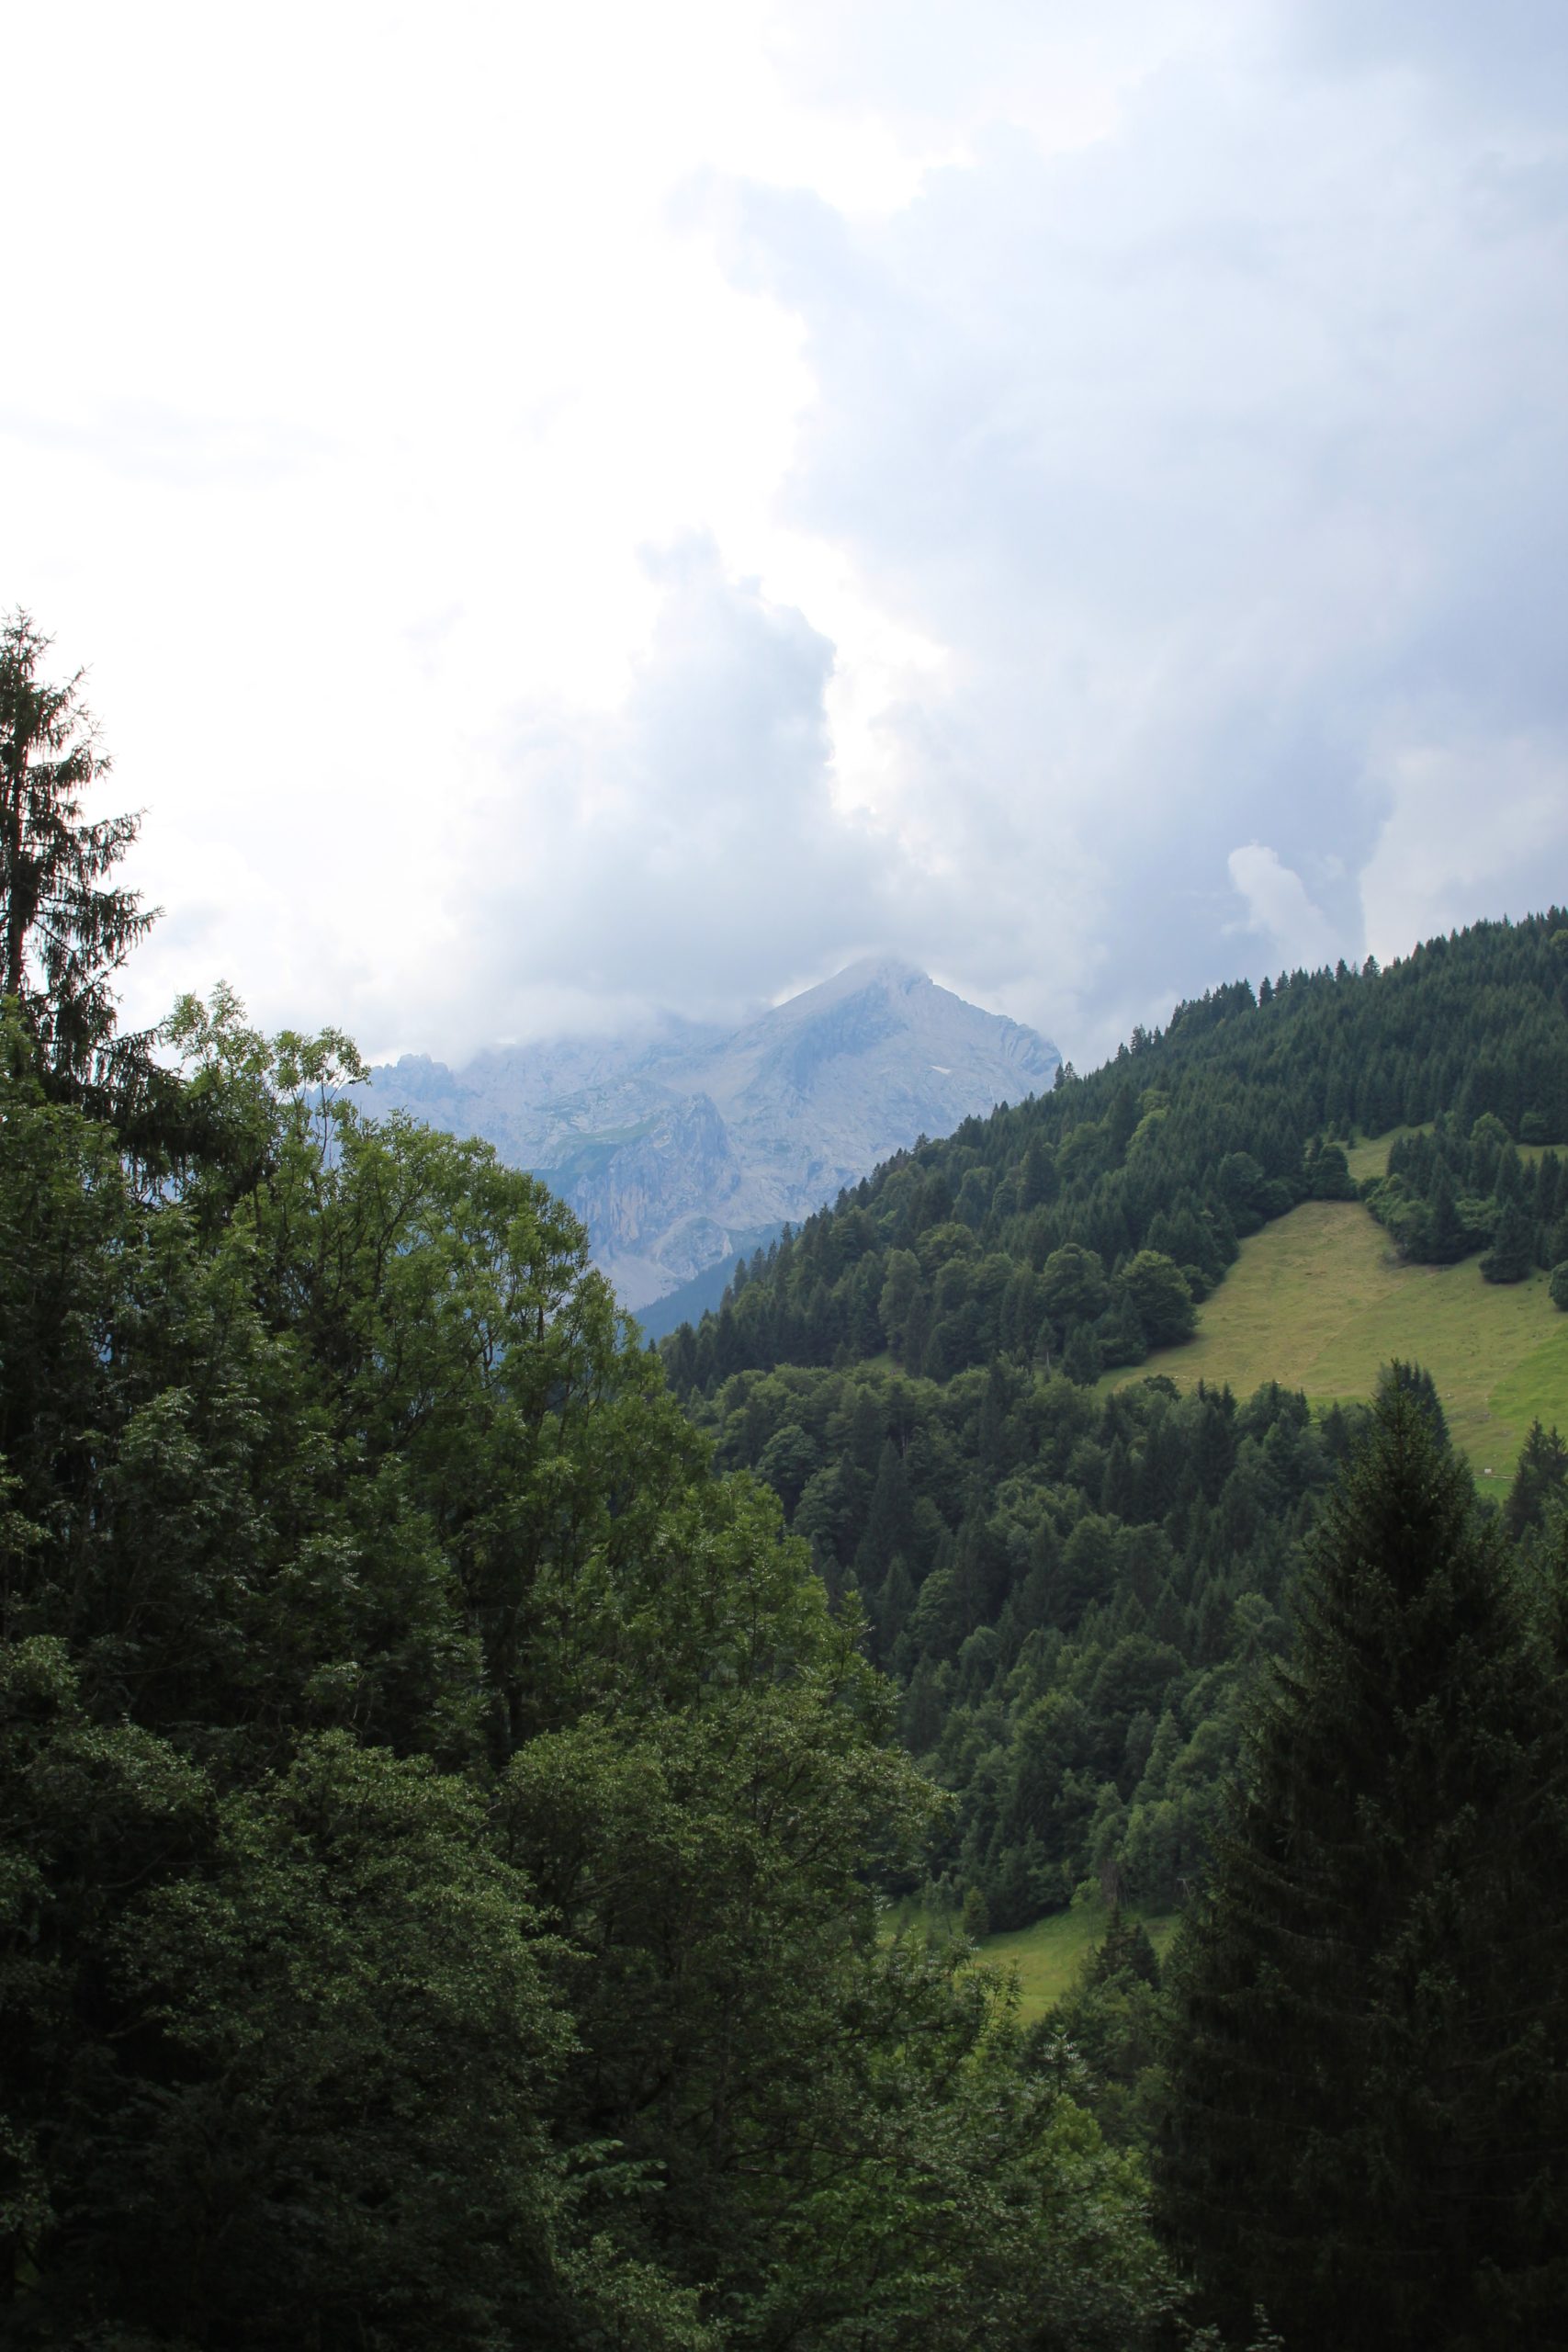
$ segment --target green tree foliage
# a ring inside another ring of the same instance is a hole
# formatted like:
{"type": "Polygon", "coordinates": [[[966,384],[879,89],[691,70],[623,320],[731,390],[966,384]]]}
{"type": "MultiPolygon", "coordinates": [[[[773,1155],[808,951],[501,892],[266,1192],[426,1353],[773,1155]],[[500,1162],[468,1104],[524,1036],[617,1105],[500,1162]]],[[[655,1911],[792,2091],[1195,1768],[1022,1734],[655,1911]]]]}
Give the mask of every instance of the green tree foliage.
{"type": "Polygon", "coordinates": [[[1091,1321],[1106,1307],[1108,1293],[1104,1266],[1096,1251],[1071,1242],[1050,1253],[1041,1270],[1038,1295],[1042,1309],[1059,1324],[1067,1325],[1079,1320],[1091,1321]]]}
{"type": "Polygon", "coordinates": [[[1286,1643],[1292,1552],[1357,1417],[1333,1414],[1313,1430],[1303,1399],[1177,1398],[1156,1383],[1108,1400],[1093,1394],[1106,1367],[1137,1365],[1151,1345],[1179,1345],[1246,1233],[1308,1196],[1341,1200],[1351,1188],[1340,1134],[1410,1120],[1368,1203],[1410,1255],[1450,1260],[1493,1244],[1551,1264],[1568,1228],[1563,1162],[1515,1147],[1527,1110],[1547,1136],[1568,1136],[1568,1020],[1551,916],[1437,940],[1386,971],[1284,975],[1258,1000],[1246,987],[1214,992],[1100,1071],[900,1158],[769,1254],[719,1318],[670,1342],[666,1361],[728,1464],[771,1474],[834,1592],[858,1587],[878,1661],[906,1686],[902,1723],[959,1804],[931,1860],[935,1893],[953,1908],[976,1884],[997,1926],[1018,1926],[1111,1869],[1134,1900],[1170,1905],[1198,1881],[1247,1684],[1286,1643]],[[1180,1661],[1168,1683],[1122,1711],[1101,1703],[1100,1666],[1134,1637],[1180,1661]],[[826,1351],[811,1337],[825,1315],[840,1334],[826,1351]],[[886,1445],[897,1465],[897,1491],[877,1467],[886,1445]],[[1050,1697],[1052,1733],[1044,1742],[1034,1709],[1050,1697]],[[903,1381],[874,1363],[885,1338],[903,1381]],[[870,1340],[848,1339],[877,1301],[870,1340]],[[945,1200],[967,1204],[962,1219],[936,1217],[945,1200]],[[847,1442],[852,1408],[865,1436],[847,1442]]]}
{"type": "Polygon", "coordinates": [[[1516,1543],[1529,1531],[1543,1529],[1552,1505],[1568,1493],[1568,1447],[1555,1427],[1547,1431],[1537,1418],[1528,1433],[1503,1513],[1504,1531],[1516,1543]]]}
{"type": "Polygon", "coordinates": [[[1325,1143],[1308,1158],[1308,1171],[1312,1197],[1315,1199],[1352,1200],[1357,1197],[1356,1186],[1351,1177],[1345,1149],[1337,1143],[1325,1143]]]}
{"type": "MultiPolygon", "coordinates": [[[[1550,1267],[1568,1255],[1568,1179],[1555,1145],[1568,1138],[1568,1008],[1555,914],[1436,939],[1389,969],[1285,974],[1255,995],[1244,985],[1211,992],[1097,1072],[901,1156],[772,1251],[721,1315],[667,1344],[672,1376],[728,1466],[779,1467],[779,1487],[835,1595],[860,1595],[874,1657],[898,1680],[901,1733],[955,1800],[917,1873],[893,1882],[956,1920],[972,1888],[996,1928],[1015,1928],[1091,1888],[1148,1909],[1179,1907],[1202,1887],[1252,1692],[1288,1649],[1298,1548],[1363,1419],[1267,1387],[1245,1402],[1155,1378],[1106,1396],[1096,1389],[1103,1367],[1137,1364],[1150,1342],[1177,1343],[1248,1235],[1304,1199],[1348,1200],[1351,1133],[1402,1129],[1367,1203],[1405,1255],[1446,1263],[1527,1233],[1530,1262],[1550,1267]],[[1159,1278],[1135,1295],[1150,1257],[1159,1278]]],[[[1116,2027],[1078,2020],[1092,2101],[1105,2129],[1136,2139],[1145,2129],[1153,1992],[1134,1980],[1111,1995],[1116,2027]]],[[[1441,1439],[1441,1408],[1425,1374],[1396,1365],[1389,1380],[1441,1439]]],[[[1549,1575],[1555,1505],[1522,1538],[1531,1573],[1549,1575]]]]}
{"type": "Polygon", "coordinates": [[[999,2345],[1039,2352],[1112,2352],[1152,2342],[1174,2315],[1170,2278],[1148,2235],[1128,2222],[1141,2209],[1144,2177],[1135,2158],[1109,2145],[1089,2116],[1082,2076],[1026,2049],[1006,1988],[984,1969],[959,1973],[960,1955],[912,1941],[876,1953],[867,1965],[855,2006],[795,2086],[788,2167],[803,2180],[778,2236],[783,2258],[774,2279],[761,2283],[737,2340],[761,2351],[793,2342],[831,2352],[868,2352],[882,2346],[953,2352],[999,2345]]]}
{"type": "Polygon", "coordinates": [[[1481,1272],[1489,1282],[1525,1280],[1534,1266],[1551,1263],[1552,1240],[1564,1211],[1564,1167],[1556,1151],[1528,1163],[1515,1148],[1508,1131],[1495,1114],[1483,1113],[1466,1133],[1458,1119],[1440,1112],[1430,1130],[1396,1139],[1390,1152],[1387,1174],[1371,1188],[1367,1201],[1408,1259],[1448,1264],[1483,1250],[1481,1272]]]}
{"type": "Polygon", "coordinates": [[[1143,1922],[1114,1904],[1105,1938],[1088,1956],[1072,1988],[1035,2030],[1034,2041],[1043,2050],[1064,2041],[1088,2073],[1087,2100],[1108,2139],[1118,2144],[1138,2144],[1148,2139],[1157,2109],[1159,2067],[1167,2029],[1159,1961],[1143,1922]]]}
{"type": "Polygon", "coordinates": [[[1180,1270],[1169,1257],[1157,1250],[1145,1249],[1133,1255],[1119,1278],[1122,1293],[1135,1313],[1149,1345],[1156,1347],[1174,1345],[1192,1337],[1196,1319],[1190,1289],[1180,1270]]]}
{"type": "Polygon", "coordinates": [[[108,771],[95,723],[81,700],[82,673],[52,684],[39,673],[51,642],[20,610],[0,623],[0,993],[14,1001],[38,1061],[55,1084],[77,1094],[87,1089],[101,1106],[146,1064],[145,1039],[118,1036],[111,978],[154,920],[134,893],[110,886],[107,878],[139,832],[135,816],[90,820],[84,815],[83,798],[108,771]]]}
{"type": "MultiPolygon", "coordinates": [[[[964,2345],[976,2311],[1002,2346],[1144,2342],[1168,2299],[1134,2164],[1108,2148],[1069,2085],[1023,2052],[995,1988],[881,1943],[874,1876],[918,1869],[939,1800],[891,1742],[893,1700],[762,1487],[722,1478],[587,1260],[583,1233],[537,1183],[476,1146],[354,1110],[355,1052],[340,1037],[261,1039],[227,998],[175,1015],[179,1116],[159,1181],[141,1182],[117,1133],[55,1095],[27,1052],[0,1079],[0,2334],[19,2346],[202,2352],[208,2347],[702,2352],[964,2345]]],[[[917,1550],[930,1536],[874,1415],[849,1415],[842,1457],[854,1507],[917,1550]]],[[[785,1453],[804,1518],[828,1450],[801,1421],[785,1453]]]]}
{"type": "MultiPolygon", "coordinates": [[[[287,1772],[218,1799],[164,1749],[87,1728],[62,1679],[59,1714],[35,1731],[22,1789],[46,1810],[32,1834],[80,1837],[82,1781],[109,1791],[145,1877],[117,1902],[112,1874],[131,1858],[104,1824],[95,1885],[50,1883],[44,1939],[97,2013],[93,2041],[63,2009],[64,1983],[39,1989],[31,2065],[44,2074],[36,2168],[51,2210],[37,2246],[42,2340],[132,2312],[153,2341],[286,2343],[305,2324],[325,2340],[350,2340],[369,2321],[393,2341],[486,2342],[498,2326],[560,2325],[560,2190],[543,2121],[569,2027],[550,1991],[526,1884],[487,1850],[483,1806],[474,1788],[338,1734],[301,1742],[287,1772]],[[98,1933],[58,1917],[61,1895],[111,1914],[98,1933]],[[178,1869],[169,1847],[183,1827],[191,1843],[178,1869]],[[93,2079],[114,2051],[113,2083],[93,2079]]],[[[31,1645],[17,1662],[24,1673],[56,1663],[46,1645],[31,1645]]]]}
{"type": "Polygon", "coordinates": [[[1523,1281],[1532,1269],[1532,1237],[1530,1225],[1517,1200],[1510,1198],[1501,1206],[1492,1247],[1482,1258],[1480,1270],[1485,1281],[1495,1283],[1509,1283],[1523,1281]]]}
{"type": "Polygon", "coordinates": [[[1353,1193],[1344,1139],[1405,1126],[1367,1202],[1408,1257],[1443,1263],[1489,1248],[1509,1199],[1529,1227],[1529,1262],[1548,1268],[1568,1255],[1568,1171],[1559,1152],[1522,1156],[1517,1142],[1568,1143],[1568,993],[1552,940],[1564,927],[1560,910],[1519,923],[1483,923],[1425,944],[1389,967],[1281,974],[1263,995],[1241,981],[1177,1008],[1164,1032],[1145,1033],[1103,1069],[903,1154],[774,1248],[723,1311],[663,1343],[680,1393],[709,1396],[734,1373],[861,1360],[889,1345],[901,1369],[945,1381],[1000,1356],[1057,1364],[1076,1322],[1089,1324],[1103,1362],[1132,1362],[1124,1327],[1112,1330],[1111,1290],[1134,1256],[1150,1250],[1173,1261],[1197,1300],[1223,1279],[1242,1238],[1306,1198],[1348,1199],[1353,1193]],[[960,1299],[934,1295],[941,1263],[962,1250],[986,1272],[960,1299]]]}
{"type": "Polygon", "coordinates": [[[1397,1358],[1383,1367],[1378,1384],[1379,1397],[1386,1399],[1396,1394],[1408,1398],[1438,1444],[1447,1446],[1449,1434],[1446,1415],[1433,1376],[1424,1366],[1397,1358]]]}
{"type": "Polygon", "coordinates": [[[1112,1882],[1140,1905],[1168,1909],[1200,1873],[1246,1687],[1287,1638],[1283,1613],[1295,1545],[1334,1470],[1336,1436],[1313,1428],[1304,1399],[1275,1387],[1239,1406],[1225,1391],[1184,1397],[1157,1379],[1098,1401],[1061,1374],[997,1364],[940,1384],[863,1368],[735,1374],[705,1416],[726,1464],[787,1463],[796,1496],[793,1517],[835,1591],[858,1594],[874,1655],[903,1687],[898,1728],[956,1802],[932,1828],[925,1862],[937,1903],[957,1916],[967,1888],[978,1890],[995,1928],[1014,1928],[1066,1903],[1083,1882],[1112,1882]]]}
{"type": "MultiPolygon", "coordinates": [[[[103,768],[77,690],[39,685],[42,642],[19,617],[8,634],[6,943],[21,943],[0,1113],[0,2334],[51,2352],[541,2347],[541,2352],[1128,2352],[1180,2325],[1145,2215],[1142,2167],[1163,2000],[1150,1943],[1127,1907],[1047,2034],[1021,2036],[1007,1992],[958,1939],[887,1939],[878,1884],[982,1927],[1017,1925],[1089,1888],[1168,1909],[1201,1886],[1254,1691],[1286,1648],[1296,1551],[1360,1421],[1269,1385],[1248,1401],[1159,1378],[1097,1396],[1099,1371],[1181,1340],[1246,1234],[1305,1197],[1346,1198],[1349,1127],[1410,1126],[1370,1204],[1410,1255],[1563,1258],[1568,1194],[1560,1161],[1516,1147],[1568,1140],[1562,916],[1436,941],[1402,965],[1215,990],[1098,1073],[916,1149],[738,1273],[720,1312],[667,1346],[684,1415],[588,1266],[582,1233],[537,1184],[478,1147],[354,1111],[359,1057],[342,1036],[259,1038],[231,998],[181,1005],[165,1035],[180,1067],[139,1134],[117,1077],[108,978],[144,918],[103,883],[135,824],[87,825],[79,797],[103,768]]],[[[1440,2174],[1449,2315],[1550,2341],[1560,2070],[1560,1464],[1537,1431],[1504,1514],[1533,1580],[1527,1610],[1455,1485],[1429,1381],[1394,1366],[1377,1419],[1435,1465],[1384,1510],[1361,1470],[1324,1540],[1300,1668],[1262,1719],[1253,1784],[1190,1947],[1224,1963],[1179,2054],[1176,2211],[1219,2305],[1233,2316],[1289,2273],[1321,2300],[1374,2274],[1380,2210],[1406,2232],[1366,2307],[1416,2327],[1440,2174]],[[1255,2175],[1280,2208],[1210,2226],[1215,2183],[1251,2165],[1258,2068],[1278,2065],[1300,2178],[1265,2146],[1255,2175]],[[1378,2086],[1374,2125],[1322,2104],[1349,2079],[1378,2086]],[[1261,1864],[1235,1859],[1267,1815],[1283,1823],[1261,1864]],[[1491,2258],[1495,2306],[1463,2301],[1491,2258]]]]}
{"type": "Polygon", "coordinates": [[[1389,1385],[1364,1447],[1328,1507],[1301,1593],[1297,1653],[1251,1724],[1246,1781],[1202,1904],[1189,1915],[1178,1949],[1166,2195],[1175,2227],[1219,2314],[1239,2326],[1258,2302],[1291,2343],[1388,2347],[1561,2343],[1568,2241],[1560,2184],[1568,2156],[1568,1759],[1561,1659],[1528,1607],[1496,1532],[1479,1520],[1469,1478],[1404,1385],[1389,1385]]]}

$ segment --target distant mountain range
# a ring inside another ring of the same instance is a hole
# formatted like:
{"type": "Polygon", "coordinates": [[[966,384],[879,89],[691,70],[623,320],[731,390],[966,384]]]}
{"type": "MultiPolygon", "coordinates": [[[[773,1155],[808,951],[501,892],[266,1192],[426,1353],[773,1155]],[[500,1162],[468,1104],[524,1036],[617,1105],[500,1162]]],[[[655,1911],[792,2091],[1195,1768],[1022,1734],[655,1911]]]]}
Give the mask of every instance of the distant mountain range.
{"type": "Polygon", "coordinates": [[[972,1006],[904,963],[868,958],[731,1032],[664,1016],[652,1030],[620,1038],[573,1038],[489,1050],[457,1071],[425,1057],[407,1056],[371,1073],[375,1108],[403,1107],[427,1123],[491,1140],[506,1161],[534,1170],[583,1218],[599,1264],[627,1307],[642,1311],[694,1283],[818,1208],[919,1136],[945,1136],[965,1117],[1051,1087],[1061,1057],[1032,1029],[972,1006]]]}

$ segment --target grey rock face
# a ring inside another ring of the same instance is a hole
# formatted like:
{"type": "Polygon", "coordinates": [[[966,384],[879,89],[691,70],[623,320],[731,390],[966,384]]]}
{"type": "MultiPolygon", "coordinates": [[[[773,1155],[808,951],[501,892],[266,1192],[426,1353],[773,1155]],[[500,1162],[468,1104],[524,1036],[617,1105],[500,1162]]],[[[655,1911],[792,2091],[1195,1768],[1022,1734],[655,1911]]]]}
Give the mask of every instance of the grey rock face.
{"type": "Polygon", "coordinates": [[[556,1041],[483,1054],[460,1072],[417,1056],[373,1072],[371,1109],[404,1108],[432,1124],[487,1137],[509,1162],[536,1170],[587,1225],[596,1259],[628,1307],[649,1304],[734,1251],[739,1236],[807,1216],[920,1136],[943,1136],[967,1116],[1050,1087],[1061,1057],[1032,1030],[970,1005],[905,964],[867,959],[729,1034],[669,1019],[643,1036],[556,1041]]]}

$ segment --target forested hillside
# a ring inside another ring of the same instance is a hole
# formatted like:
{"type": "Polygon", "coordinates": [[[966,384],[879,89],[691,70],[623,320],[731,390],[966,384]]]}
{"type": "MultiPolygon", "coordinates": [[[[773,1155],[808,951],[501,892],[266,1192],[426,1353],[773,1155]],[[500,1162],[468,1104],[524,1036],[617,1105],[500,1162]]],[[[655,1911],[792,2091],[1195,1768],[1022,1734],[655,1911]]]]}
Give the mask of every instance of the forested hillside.
{"type": "Polygon", "coordinates": [[[1359,1426],[1353,1408],[1314,1422],[1303,1398],[1269,1385],[1249,1399],[1156,1378],[1098,1398],[1092,1382],[1190,1334],[1197,1303],[1224,1280],[1242,1238],[1308,1198],[1354,1198],[1344,1146],[1352,1134],[1419,1125],[1367,1197],[1408,1255],[1427,1260],[1474,1250],[1497,1282],[1568,1260],[1568,1166],[1551,1147],[1568,1138],[1568,920],[1556,911],[1433,941],[1388,971],[1295,973],[1254,992],[1242,983],[1178,1009],[1165,1033],[1138,1036],[1104,1069],[901,1158],[738,1274],[720,1311],[662,1343],[671,1379],[728,1465],[753,1467],[775,1487],[831,1589],[858,1591],[875,1657],[900,1684],[903,1737],[958,1802],[931,1853],[929,1894],[955,1909],[976,1891],[993,1927],[1018,1927],[1091,1884],[1168,1910],[1201,1876],[1247,1696],[1262,1662],[1286,1649],[1289,1587],[1298,1544],[1359,1426]]]}
{"type": "Polygon", "coordinates": [[[1066,1064],[1053,1093],[994,1114],[893,1162],[739,1274],[718,1315],[663,1343],[680,1393],[705,1392],[737,1371],[874,1359],[884,1350],[900,1369],[938,1380],[1003,1355],[1086,1380],[1182,1335],[1191,1305],[1224,1277],[1239,1238],[1307,1197],[1351,1197],[1343,1138],[1441,1122],[1438,1143],[1399,1149],[1380,1204],[1409,1255],[1446,1259],[1503,1240],[1502,1280],[1517,1261],[1551,1267],[1568,1256],[1568,1182],[1557,1155],[1528,1166],[1509,1146],[1568,1143],[1568,916],[1557,909],[1517,924],[1486,923],[1427,943],[1391,968],[1286,973],[1257,992],[1241,981],[1177,1008],[1165,1032],[1138,1032],[1100,1071],[1080,1080],[1066,1064]],[[1465,1206],[1450,1219],[1438,1166],[1465,1206]]]}
{"type": "Polygon", "coordinates": [[[1022,2068],[991,1987],[954,1981],[952,1959],[879,1945],[874,1883],[919,1852],[934,1800],[887,1737],[888,1697],[763,1493],[719,1480],[587,1264],[582,1233],[532,1180],[412,1123],[363,1124],[334,1087],[353,1068],[333,1039],[265,1047],[233,1014],[183,1013],[184,1107],[201,1144],[142,1180],[110,1131],[42,1092],[14,1030],[0,1114],[0,1448],[6,1465],[3,1784],[9,1936],[4,1963],[7,2342],[138,2345],[813,2345],[907,2343],[975,2342],[942,2312],[985,2311],[991,2342],[1122,2345],[1150,2324],[1164,2297],[1135,2180],[1049,2074],[1022,2068]]]}
{"type": "Polygon", "coordinates": [[[557,1203],[483,1146],[355,1112],[358,1058],[341,1036],[261,1038],[228,996],[179,1008],[156,1054],[101,1016],[137,910],[103,888],[117,846],[81,817],[94,752],[73,691],[44,686],[38,634],[18,617],[0,662],[0,875],[16,951],[0,1050],[0,2327],[6,2345],[141,2352],[654,2347],[1103,2346],[1151,2342],[1175,2296],[1135,2161],[1103,2143],[1067,2068],[1027,2056],[998,1984],[961,1971],[962,1951],[883,1941],[876,1885],[915,1867],[940,1801],[891,1737],[890,1696],[763,1488],[717,1476],[557,1203]]]}

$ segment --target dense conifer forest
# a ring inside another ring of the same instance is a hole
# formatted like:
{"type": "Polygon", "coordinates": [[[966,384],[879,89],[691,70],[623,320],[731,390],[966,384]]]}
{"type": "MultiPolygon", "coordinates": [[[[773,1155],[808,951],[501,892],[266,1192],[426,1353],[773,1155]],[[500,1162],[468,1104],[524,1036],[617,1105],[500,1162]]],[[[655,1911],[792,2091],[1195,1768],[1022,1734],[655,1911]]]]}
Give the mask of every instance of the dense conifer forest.
{"type": "Polygon", "coordinates": [[[1137,1037],[1105,1068],[897,1160],[738,1274],[717,1315],[662,1343],[671,1379],[727,1466],[753,1468],[777,1490],[830,1590],[858,1594],[874,1657],[900,1686],[900,1736],[956,1803],[930,1853],[927,1901],[1012,1928],[1091,1889],[1168,1912],[1199,1882],[1258,1669],[1289,1648],[1290,1581],[1301,1542],[1360,1432],[1355,1410],[1312,1418],[1304,1398],[1270,1385],[1246,1399],[1157,1377],[1100,1395],[1098,1375],[1182,1339],[1247,1237],[1306,1198],[1355,1198],[1343,1144],[1352,1133],[1408,1125],[1366,1198],[1407,1256],[1426,1261],[1481,1250],[1487,1278],[1505,1282],[1568,1261],[1568,1168],[1553,1147],[1568,1137],[1568,920],[1556,910],[1520,924],[1486,924],[1427,944],[1386,972],[1325,971],[1222,989],[1177,1011],[1164,1034],[1137,1037]]]}
{"type": "Polygon", "coordinates": [[[1568,1144],[1568,915],[1555,910],[1519,923],[1486,923],[1428,942],[1390,968],[1286,973],[1257,991],[1242,981],[1177,1007],[1165,1032],[1138,1032],[1100,1071],[1081,1080],[1065,1064],[1055,1092],[964,1125],[953,1137],[905,1155],[741,1270],[717,1314],[662,1343],[676,1389],[707,1395],[733,1373],[889,1358],[902,1371],[938,1381],[1004,1356],[1087,1382],[1190,1331],[1192,1306],[1223,1279],[1241,1238],[1305,1199],[1355,1196],[1341,1146],[1348,1136],[1432,1125],[1436,1133],[1398,1146],[1375,1204],[1408,1256],[1441,1260],[1503,1246],[1496,1279],[1568,1256],[1568,1180],[1556,1150],[1527,1166],[1516,1147],[1568,1144]],[[1448,1217],[1440,1169],[1464,1206],[1448,1217]]]}
{"type": "Polygon", "coordinates": [[[145,919],[109,875],[134,826],[87,826],[80,796],[102,766],[76,685],[46,684],[43,639],[18,616],[0,658],[0,869],[9,949],[0,1089],[0,2340],[79,2352],[1130,2352],[1138,2347],[1568,2342],[1564,1448],[1536,1431],[1503,1511],[1480,1505],[1420,1370],[1395,1364],[1366,1408],[1320,1418],[1277,1385],[1244,1400],[1156,1380],[1100,1398],[1098,1372],[1181,1334],[1256,1223],[1347,1188],[1349,1125],[1422,1127],[1370,1204],[1412,1252],[1473,1245],[1511,1265],[1553,1261],[1568,1116],[1563,919],[1475,929],[1392,968],[1221,990],[1089,1077],[900,1160],[752,1267],[702,1330],[644,1351],[558,1204],[485,1147],[355,1111],[358,1056],[340,1035],[261,1036],[229,994],[182,1003],[156,1039],[118,1036],[109,981],[145,919]],[[1088,1888],[1110,1923],[1069,2000],[1028,2028],[971,1937],[1065,1905],[1088,1888]],[[1163,1974],[1138,1910],[1185,1915],[1163,1974]]]}

